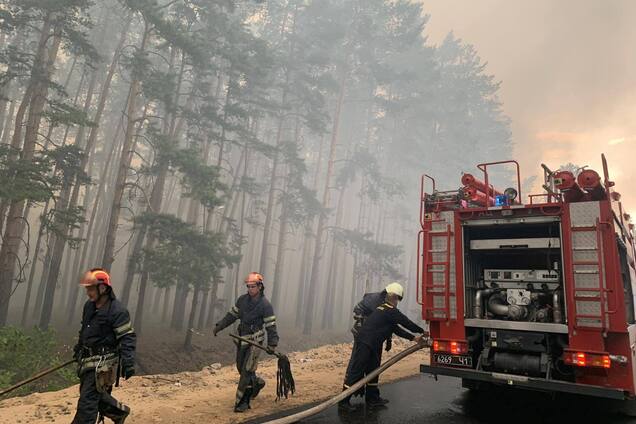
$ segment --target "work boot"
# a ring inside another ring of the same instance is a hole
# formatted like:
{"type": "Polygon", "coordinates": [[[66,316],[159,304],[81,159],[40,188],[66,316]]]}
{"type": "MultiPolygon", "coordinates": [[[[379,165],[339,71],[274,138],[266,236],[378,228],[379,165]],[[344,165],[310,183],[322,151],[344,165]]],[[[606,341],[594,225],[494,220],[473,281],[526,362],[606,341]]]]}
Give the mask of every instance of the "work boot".
{"type": "Polygon", "coordinates": [[[112,420],[114,424],[124,424],[125,421],[130,414],[131,411],[129,407],[125,405],[121,404],[119,404],[119,408],[121,412],[120,412],[115,415],[111,413],[106,416],[112,420]]]}
{"type": "Polygon", "coordinates": [[[378,396],[378,397],[371,398],[367,398],[366,401],[367,406],[374,407],[379,407],[384,406],[389,403],[389,400],[378,396]]]}
{"type": "Polygon", "coordinates": [[[252,399],[256,398],[261,390],[265,387],[266,383],[262,378],[258,377],[257,377],[250,397],[252,399]]]}
{"type": "Polygon", "coordinates": [[[350,403],[350,398],[348,397],[338,402],[338,407],[340,410],[349,411],[355,411],[356,407],[350,403]]]}
{"type": "Polygon", "coordinates": [[[250,409],[250,406],[248,401],[242,401],[237,405],[235,406],[234,411],[234,412],[238,413],[242,413],[250,409]]]}

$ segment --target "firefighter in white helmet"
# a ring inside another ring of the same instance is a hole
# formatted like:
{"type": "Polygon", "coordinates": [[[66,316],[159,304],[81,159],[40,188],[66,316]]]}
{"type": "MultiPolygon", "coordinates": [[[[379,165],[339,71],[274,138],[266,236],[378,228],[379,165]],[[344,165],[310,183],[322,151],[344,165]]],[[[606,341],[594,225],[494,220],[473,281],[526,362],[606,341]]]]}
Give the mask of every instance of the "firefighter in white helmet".
{"type": "MultiPolygon", "coordinates": [[[[399,328],[397,324],[403,325],[413,332],[424,332],[420,327],[413,323],[396,309],[388,315],[399,321],[395,323],[396,330],[391,326],[390,332],[378,327],[364,330],[366,321],[380,308],[386,309],[393,301],[397,306],[397,302],[403,298],[404,289],[400,283],[392,282],[386,286],[383,291],[374,293],[366,293],[353,310],[355,323],[351,331],[354,335],[354,343],[351,356],[345,376],[344,390],[380,365],[382,354],[382,345],[386,340],[386,351],[391,350],[391,338],[394,333],[401,337],[412,339],[412,335],[399,328]],[[362,332],[365,336],[360,338],[362,332]]],[[[389,402],[380,397],[377,378],[367,383],[364,390],[358,391],[356,395],[365,395],[366,403],[372,406],[381,405],[389,402]]],[[[351,408],[348,398],[338,404],[342,407],[351,408]]]]}

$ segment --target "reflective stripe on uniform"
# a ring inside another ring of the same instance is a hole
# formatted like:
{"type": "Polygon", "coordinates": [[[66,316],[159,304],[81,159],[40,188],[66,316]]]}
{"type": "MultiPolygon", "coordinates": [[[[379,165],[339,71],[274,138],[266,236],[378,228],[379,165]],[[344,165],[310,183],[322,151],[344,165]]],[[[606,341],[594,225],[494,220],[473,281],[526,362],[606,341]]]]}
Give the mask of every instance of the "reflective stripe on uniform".
{"type": "Polygon", "coordinates": [[[128,322],[120,326],[115,328],[114,330],[117,340],[125,335],[130,334],[134,332],[134,330],[130,321],[128,321],[128,322]]]}
{"type": "Polygon", "coordinates": [[[238,318],[239,316],[239,310],[236,306],[232,306],[231,310],[228,312],[232,315],[238,318]]]}
{"type": "Polygon", "coordinates": [[[264,324],[264,327],[266,328],[277,325],[275,320],[264,324]]]}
{"type": "Polygon", "coordinates": [[[265,317],[263,320],[264,324],[265,323],[271,322],[276,320],[276,316],[274,315],[270,315],[272,316],[265,317]]]}

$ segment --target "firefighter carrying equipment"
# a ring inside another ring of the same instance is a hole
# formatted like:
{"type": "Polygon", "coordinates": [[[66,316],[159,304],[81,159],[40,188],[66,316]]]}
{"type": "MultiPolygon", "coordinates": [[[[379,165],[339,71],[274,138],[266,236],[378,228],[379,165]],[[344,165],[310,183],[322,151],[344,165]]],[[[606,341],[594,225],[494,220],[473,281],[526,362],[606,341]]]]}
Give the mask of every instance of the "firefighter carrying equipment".
{"type": "Polygon", "coordinates": [[[80,379],[80,398],[78,402],[77,412],[74,419],[73,424],[95,423],[98,417],[107,417],[118,423],[123,423],[130,412],[129,408],[110,395],[113,385],[117,385],[118,376],[123,375],[126,379],[134,374],[134,360],[136,337],[130,321],[130,316],[127,310],[114,296],[111,292],[106,303],[97,309],[96,303],[89,300],[85,303],[82,315],[82,323],[77,344],[74,349],[76,358],[78,362],[78,375],[80,379]]]}
{"type": "MultiPolygon", "coordinates": [[[[375,310],[365,321],[359,332],[354,344],[354,348],[348,365],[343,386],[343,391],[347,389],[377,368],[380,364],[382,345],[384,341],[390,338],[393,334],[411,341],[416,337],[414,335],[404,330],[402,326],[415,333],[425,333],[424,329],[419,326],[403,314],[390,303],[386,302],[378,306],[375,310]]],[[[377,379],[374,378],[367,382],[366,387],[362,387],[352,395],[365,395],[365,400],[370,404],[378,404],[382,402],[379,392],[377,379]]],[[[350,395],[342,400],[342,406],[349,406],[350,395]]]]}
{"type": "Polygon", "coordinates": [[[94,268],[84,274],[80,281],[80,285],[85,287],[94,286],[101,284],[105,284],[107,286],[112,287],[110,277],[108,273],[104,270],[100,268],[94,268]]]}
{"type": "Polygon", "coordinates": [[[394,294],[398,296],[400,300],[402,300],[404,291],[403,287],[400,283],[396,282],[395,282],[388,284],[385,289],[387,293],[392,294],[394,294]]]}
{"type": "MultiPolygon", "coordinates": [[[[276,325],[276,319],[271,303],[266,299],[262,292],[253,297],[248,294],[244,294],[237,299],[235,304],[222,320],[215,325],[214,334],[233,324],[236,320],[240,320],[238,331],[239,335],[262,346],[264,342],[266,331],[268,349],[274,350],[279,341],[276,325]]],[[[256,387],[262,384],[263,380],[257,376],[256,372],[260,350],[243,341],[235,341],[237,348],[236,365],[240,375],[239,383],[236,391],[235,412],[243,412],[248,409],[250,400],[261,389],[256,387]]],[[[255,282],[262,281],[262,276],[257,273],[251,273],[245,282],[255,282]]]]}

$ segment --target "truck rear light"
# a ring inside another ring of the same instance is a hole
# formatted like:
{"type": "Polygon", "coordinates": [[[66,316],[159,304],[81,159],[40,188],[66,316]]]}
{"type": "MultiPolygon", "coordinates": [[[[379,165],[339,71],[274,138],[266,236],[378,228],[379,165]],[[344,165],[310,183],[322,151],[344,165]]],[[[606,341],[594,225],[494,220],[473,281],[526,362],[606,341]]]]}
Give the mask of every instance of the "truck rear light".
{"type": "Polygon", "coordinates": [[[438,352],[447,352],[453,354],[464,354],[468,353],[468,344],[462,341],[444,340],[433,340],[433,351],[438,352]]]}
{"type": "Polygon", "coordinates": [[[564,362],[569,365],[581,367],[593,367],[609,369],[611,365],[610,355],[596,353],[582,352],[566,351],[563,356],[564,362]]]}

